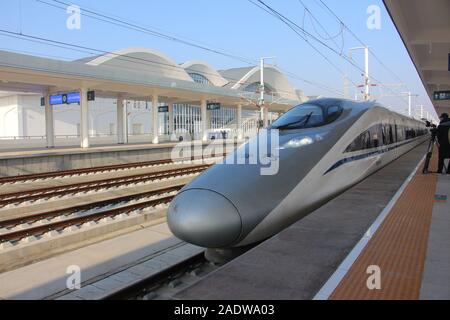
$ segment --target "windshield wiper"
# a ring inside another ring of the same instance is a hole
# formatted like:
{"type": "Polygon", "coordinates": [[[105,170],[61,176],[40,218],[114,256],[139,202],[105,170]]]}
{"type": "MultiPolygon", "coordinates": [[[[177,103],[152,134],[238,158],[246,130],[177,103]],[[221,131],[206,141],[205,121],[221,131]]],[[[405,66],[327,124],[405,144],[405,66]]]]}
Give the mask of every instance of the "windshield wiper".
{"type": "MultiPolygon", "coordinates": [[[[283,130],[287,129],[292,126],[299,123],[301,124],[302,122],[305,126],[309,121],[314,112],[311,112],[306,116],[303,118],[302,118],[299,120],[276,127],[272,128],[274,129],[283,130]]],[[[296,128],[291,128],[294,129],[296,128]]]]}

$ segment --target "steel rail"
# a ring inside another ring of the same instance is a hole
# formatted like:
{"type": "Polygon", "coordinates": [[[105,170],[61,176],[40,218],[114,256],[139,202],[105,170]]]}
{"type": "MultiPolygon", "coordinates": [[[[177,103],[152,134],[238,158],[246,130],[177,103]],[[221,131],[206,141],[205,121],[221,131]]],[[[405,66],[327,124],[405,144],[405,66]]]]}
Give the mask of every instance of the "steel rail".
{"type": "MultiPolygon", "coordinates": [[[[46,178],[70,176],[80,175],[86,173],[99,173],[118,170],[121,169],[137,168],[160,165],[165,164],[176,164],[170,159],[165,159],[163,160],[156,160],[144,162],[140,162],[123,164],[103,166],[100,166],[92,168],[88,168],[74,169],[51,172],[21,175],[9,177],[0,177],[0,184],[15,182],[23,182],[29,180],[37,180],[46,178]]],[[[201,160],[206,158],[200,157],[188,157],[184,158],[179,158],[176,162],[201,160]]],[[[213,157],[225,156],[225,153],[220,155],[214,155],[213,157]]]]}
{"type": "Polygon", "coordinates": [[[85,216],[70,218],[66,220],[55,222],[40,226],[32,227],[25,229],[6,233],[0,235],[0,243],[5,242],[16,242],[26,237],[35,236],[39,236],[51,231],[60,231],[68,227],[81,225],[88,222],[98,221],[104,218],[113,217],[122,214],[130,213],[130,212],[147,208],[153,206],[170,203],[174,196],[169,196],[122,207],[105,211],[90,214],[85,216]]]}
{"type": "Polygon", "coordinates": [[[19,217],[0,221],[0,228],[10,229],[22,224],[28,223],[29,224],[45,219],[52,219],[56,217],[65,215],[66,216],[77,212],[89,210],[91,209],[104,207],[110,205],[115,205],[127,201],[138,200],[143,198],[150,197],[172,192],[178,191],[185,185],[181,184],[176,186],[150,191],[118,197],[111,199],[98,201],[66,208],[19,217]]]}
{"type": "Polygon", "coordinates": [[[111,188],[127,184],[144,182],[157,179],[174,177],[185,174],[201,172],[211,166],[209,165],[199,165],[190,167],[173,169],[164,171],[149,173],[128,176],[87,182],[83,182],[61,186],[36,189],[11,193],[0,195],[0,207],[15,203],[35,200],[43,198],[54,197],[77,193],[81,192],[94,191],[105,188],[111,188]]]}

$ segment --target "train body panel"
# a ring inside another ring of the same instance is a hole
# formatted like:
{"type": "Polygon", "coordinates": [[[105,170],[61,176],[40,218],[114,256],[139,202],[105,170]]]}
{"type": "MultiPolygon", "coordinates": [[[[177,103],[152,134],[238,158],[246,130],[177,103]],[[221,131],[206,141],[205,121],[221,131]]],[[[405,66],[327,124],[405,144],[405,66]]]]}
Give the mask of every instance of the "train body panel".
{"type": "MultiPolygon", "coordinates": [[[[364,158],[347,162],[334,169],[329,171],[337,162],[337,158],[342,159],[364,155],[367,151],[345,154],[345,150],[356,137],[367,128],[386,120],[386,114],[392,113],[383,108],[377,108],[364,113],[355,125],[351,127],[341,139],[291,192],[288,196],[283,199],[274,210],[243,239],[236,246],[242,246],[259,241],[268,234],[275,234],[307,215],[347,189],[353,186],[426,140],[425,136],[415,138],[407,143],[399,142],[393,145],[390,151],[383,152],[388,146],[379,149],[380,152],[364,158]]],[[[401,122],[401,117],[396,120],[401,122]]]]}
{"type": "MultiPolygon", "coordinates": [[[[302,218],[331,199],[413,148],[425,140],[424,125],[418,121],[409,119],[370,102],[360,103],[336,99],[321,99],[295,107],[291,113],[300,111],[305,113],[298,123],[305,122],[305,126],[314,111],[314,107],[320,106],[320,110],[324,110],[323,122],[309,128],[288,128],[289,124],[285,119],[281,119],[278,156],[279,164],[278,172],[273,175],[261,175],[262,164],[236,164],[238,158],[251,158],[250,143],[240,147],[238,151],[228,156],[224,164],[215,165],[182,189],[169,207],[168,222],[173,233],[185,241],[209,248],[227,248],[244,246],[264,240],[302,218]],[[331,108],[340,114],[332,121],[325,123],[326,114],[331,108]],[[292,146],[292,141],[298,142],[306,139],[309,143],[292,146]],[[221,207],[215,207],[213,199],[220,199],[221,207]],[[196,202],[195,207],[188,202],[196,202]]],[[[289,111],[285,116],[289,118],[289,111]]]]}

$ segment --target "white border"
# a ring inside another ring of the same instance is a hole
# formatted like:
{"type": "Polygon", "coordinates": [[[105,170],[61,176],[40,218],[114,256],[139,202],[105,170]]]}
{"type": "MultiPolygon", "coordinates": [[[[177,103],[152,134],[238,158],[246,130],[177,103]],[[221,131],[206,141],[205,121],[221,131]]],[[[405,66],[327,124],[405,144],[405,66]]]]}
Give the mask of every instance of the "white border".
{"type": "Polygon", "coordinates": [[[337,269],[314,297],[313,300],[328,300],[331,295],[342,280],[368,243],[376,232],[398,200],[416,173],[419,169],[425,158],[425,155],[419,162],[419,163],[410,175],[405,181],[381,213],[369,228],[361,239],[343,261],[337,269]]]}

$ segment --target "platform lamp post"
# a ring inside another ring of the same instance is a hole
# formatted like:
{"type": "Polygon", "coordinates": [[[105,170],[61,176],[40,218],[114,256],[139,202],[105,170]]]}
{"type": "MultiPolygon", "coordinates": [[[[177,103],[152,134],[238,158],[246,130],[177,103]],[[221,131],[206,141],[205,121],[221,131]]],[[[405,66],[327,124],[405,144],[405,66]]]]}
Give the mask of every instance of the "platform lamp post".
{"type": "Polygon", "coordinates": [[[264,94],[265,94],[264,74],[265,60],[270,59],[275,59],[276,57],[271,56],[273,57],[261,57],[260,60],[260,91],[261,89],[260,95],[260,99],[259,103],[260,107],[260,113],[261,123],[263,123],[263,126],[266,127],[268,126],[268,117],[266,116],[266,112],[264,104],[265,104],[264,94]]]}

